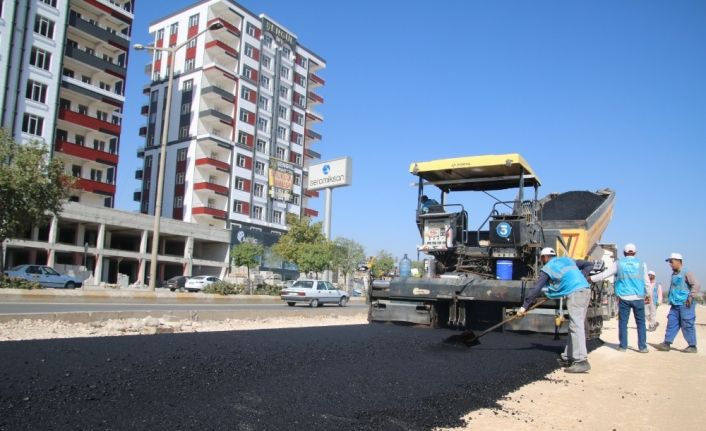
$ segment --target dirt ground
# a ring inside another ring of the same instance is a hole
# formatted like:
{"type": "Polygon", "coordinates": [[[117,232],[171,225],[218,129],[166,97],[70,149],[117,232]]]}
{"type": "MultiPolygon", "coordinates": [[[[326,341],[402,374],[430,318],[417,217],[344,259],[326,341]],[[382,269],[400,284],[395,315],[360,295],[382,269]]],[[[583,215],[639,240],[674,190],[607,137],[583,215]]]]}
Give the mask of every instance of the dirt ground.
{"type": "MultiPolygon", "coordinates": [[[[697,308],[697,331],[699,354],[688,354],[678,351],[660,352],[651,347],[649,355],[636,352],[637,337],[633,319],[629,325],[629,349],[626,353],[616,350],[618,339],[617,318],[605,323],[602,338],[605,344],[588,355],[592,369],[589,374],[571,375],[559,370],[552,373],[545,380],[526,385],[499,402],[501,408],[476,410],[466,416],[467,426],[453,430],[551,430],[583,429],[600,430],[706,430],[706,311],[706,306],[697,308]]],[[[663,305],[658,308],[659,326],[655,332],[648,332],[648,345],[663,342],[669,306],[663,305]]],[[[687,346],[680,333],[672,346],[678,350],[687,346]]]]}

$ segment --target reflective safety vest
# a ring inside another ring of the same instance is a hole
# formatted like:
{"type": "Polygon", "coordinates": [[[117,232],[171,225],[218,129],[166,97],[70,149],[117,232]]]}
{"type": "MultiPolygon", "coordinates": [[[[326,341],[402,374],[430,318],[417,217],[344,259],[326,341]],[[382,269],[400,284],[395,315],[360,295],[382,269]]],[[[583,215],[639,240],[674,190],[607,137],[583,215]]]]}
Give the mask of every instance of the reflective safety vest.
{"type": "Polygon", "coordinates": [[[542,271],[549,276],[550,282],[546,296],[553,299],[566,296],[580,289],[589,288],[589,283],[578,268],[574,260],[568,257],[553,257],[547,264],[543,266],[542,271]]]}
{"type": "Polygon", "coordinates": [[[633,296],[645,297],[646,293],[645,280],[644,282],[645,272],[645,266],[640,260],[632,256],[628,256],[617,261],[617,271],[615,285],[615,292],[618,297],[633,296]]]}
{"type": "Polygon", "coordinates": [[[684,305],[690,294],[690,289],[686,281],[687,269],[682,268],[679,273],[672,273],[669,295],[669,303],[673,305],[684,305]]]}

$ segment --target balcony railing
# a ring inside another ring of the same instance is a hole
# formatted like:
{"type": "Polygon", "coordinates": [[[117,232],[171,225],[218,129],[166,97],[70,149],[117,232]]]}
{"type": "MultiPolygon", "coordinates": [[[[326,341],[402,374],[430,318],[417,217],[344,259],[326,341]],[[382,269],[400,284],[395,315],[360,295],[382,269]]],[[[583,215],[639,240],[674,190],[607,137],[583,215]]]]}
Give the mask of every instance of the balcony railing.
{"type": "Polygon", "coordinates": [[[142,192],[140,189],[136,189],[133,194],[133,201],[140,202],[142,199],[142,192]]]}
{"type": "Polygon", "coordinates": [[[128,49],[129,45],[129,36],[128,36],[109,28],[101,26],[99,24],[82,19],[73,12],[72,12],[69,18],[69,24],[77,29],[82,31],[98,39],[109,43],[114,46],[118,46],[126,50],[128,49]]]}
{"type": "Polygon", "coordinates": [[[142,107],[141,105],[140,114],[143,115],[148,115],[149,113],[149,105],[143,105],[142,107]]]}
{"type": "Polygon", "coordinates": [[[104,182],[83,178],[79,178],[76,183],[76,187],[88,192],[95,193],[103,195],[114,195],[116,190],[115,184],[104,182]]]}
{"type": "Polygon", "coordinates": [[[313,121],[322,122],[324,121],[323,117],[319,114],[309,110],[306,111],[307,118],[313,121]]]}
{"type": "Polygon", "coordinates": [[[143,178],[143,173],[144,173],[143,169],[137,169],[135,172],[135,179],[140,180],[144,179],[143,178]]]}
{"type": "Polygon", "coordinates": [[[112,61],[104,59],[81,49],[77,47],[70,46],[66,46],[65,51],[67,56],[102,71],[106,71],[124,78],[126,74],[126,68],[124,65],[116,63],[112,61]]]}
{"type": "Polygon", "coordinates": [[[232,125],[233,121],[232,117],[226,114],[215,109],[207,109],[199,112],[199,118],[202,118],[211,116],[216,118],[225,124],[232,125]]]}
{"type": "Polygon", "coordinates": [[[318,212],[318,211],[308,208],[304,208],[304,215],[308,217],[317,217],[319,213],[318,212]]]}
{"type": "Polygon", "coordinates": [[[147,133],[147,126],[143,126],[139,128],[138,133],[140,137],[146,137],[147,133]]]}
{"type": "Polygon", "coordinates": [[[235,96],[230,92],[222,88],[215,85],[211,85],[203,88],[201,92],[202,96],[206,96],[210,94],[214,94],[219,96],[223,99],[231,103],[235,103],[235,96]]]}
{"type": "Polygon", "coordinates": [[[100,131],[101,132],[117,136],[120,136],[121,125],[105,121],[64,108],[60,108],[58,118],[65,121],[80,125],[84,127],[100,131]]]}
{"type": "Polygon", "coordinates": [[[321,159],[321,154],[315,151],[308,149],[305,150],[305,155],[310,158],[313,159],[321,159]]]}
{"type": "Polygon", "coordinates": [[[322,139],[322,135],[312,130],[308,129],[306,131],[307,138],[309,138],[315,140],[320,140],[322,139]]]}
{"type": "Polygon", "coordinates": [[[215,218],[220,219],[226,219],[226,211],[208,207],[200,206],[196,206],[192,208],[192,215],[209,215],[215,218]]]}
{"type": "Polygon", "coordinates": [[[111,0],[94,0],[112,9],[118,13],[121,19],[130,21],[134,18],[132,6],[132,2],[128,2],[121,4],[111,0]]]}
{"type": "Polygon", "coordinates": [[[229,192],[228,187],[209,182],[201,181],[203,182],[196,182],[193,187],[196,191],[202,190],[205,191],[211,191],[217,194],[228,196],[229,192]]]}
{"type": "Polygon", "coordinates": [[[316,75],[312,73],[308,75],[311,82],[317,85],[325,85],[325,81],[317,75],[316,75]]]}
{"type": "Polygon", "coordinates": [[[116,166],[118,162],[118,155],[100,150],[61,140],[57,140],[55,143],[55,150],[61,153],[109,165],[116,166]]]}
{"type": "Polygon", "coordinates": [[[143,146],[139,146],[136,150],[136,154],[138,158],[143,158],[145,154],[145,147],[143,146]]]}
{"type": "Polygon", "coordinates": [[[324,103],[324,99],[320,96],[317,94],[313,92],[309,92],[308,95],[309,98],[312,102],[317,103],[324,103]]]}
{"type": "Polygon", "coordinates": [[[321,194],[317,191],[313,190],[306,190],[304,193],[305,196],[312,198],[318,198],[320,195],[321,194]]]}
{"type": "Polygon", "coordinates": [[[239,29],[235,26],[226,20],[219,18],[214,18],[210,20],[209,20],[207,24],[207,27],[209,27],[213,24],[217,22],[221,23],[226,31],[233,34],[238,37],[240,37],[241,33],[239,29]]]}
{"type": "Polygon", "coordinates": [[[237,50],[224,42],[216,39],[208,42],[205,45],[206,50],[215,48],[219,48],[223,50],[226,54],[232,57],[237,59],[239,56],[237,50]]]}
{"type": "Polygon", "coordinates": [[[230,172],[231,167],[229,163],[208,157],[200,157],[195,162],[195,166],[213,167],[219,170],[230,172]]]}

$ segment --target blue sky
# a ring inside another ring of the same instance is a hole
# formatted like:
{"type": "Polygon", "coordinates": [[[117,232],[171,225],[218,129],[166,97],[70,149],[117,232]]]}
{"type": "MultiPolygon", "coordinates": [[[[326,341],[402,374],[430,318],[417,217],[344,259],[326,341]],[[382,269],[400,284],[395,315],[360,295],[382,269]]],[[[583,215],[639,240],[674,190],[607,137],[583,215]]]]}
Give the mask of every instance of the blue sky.
{"type": "MultiPolygon", "coordinates": [[[[320,73],[327,85],[318,91],[327,101],[317,109],[326,119],[317,129],[325,139],[312,147],[326,159],[352,155],[354,162],[354,186],[334,191],[333,234],[358,239],[371,255],[384,248],[399,256],[414,252],[419,239],[414,220],[415,194],[408,168],[410,162],[467,155],[520,152],[543,179],[542,193],[613,188],[617,194],[614,219],[602,238],[606,242],[636,242],[641,257],[657,272],[659,281],[668,282],[668,269],[664,259],[672,250],[684,253],[686,265],[705,283],[706,141],[706,1],[619,1],[579,2],[555,1],[357,1],[353,2],[307,1],[296,2],[243,0],[241,4],[256,13],[264,12],[293,31],[302,43],[327,59],[328,67],[320,73]]],[[[134,150],[143,143],[137,129],[145,122],[138,109],[147,101],[140,91],[149,78],[142,72],[148,56],[134,51],[130,57],[126,109],[121,148],[117,208],[137,210],[131,194],[139,185],[133,174],[139,163],[134,150]]],[[[137,1],[133,43],[149,42],[148,23],[193,2],[189,0],[153,1],[137,1]]],[[[490,209],[488,201],[470,208],[472,216],[484,218],[490,209]]],[[[475,203],[459,195],[459,201],[475,203]]]]}

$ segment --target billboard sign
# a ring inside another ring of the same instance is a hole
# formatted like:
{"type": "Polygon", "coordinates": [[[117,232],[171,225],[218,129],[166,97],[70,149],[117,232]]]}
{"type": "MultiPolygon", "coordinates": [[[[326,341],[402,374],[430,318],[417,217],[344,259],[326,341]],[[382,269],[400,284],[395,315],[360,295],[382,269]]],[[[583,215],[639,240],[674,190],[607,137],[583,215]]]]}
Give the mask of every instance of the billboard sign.
{"type": "Polygon", "coordinates": [[[352,177],[352,159],[349,157],[342,158],[320,163],[309,167],[308,171],[307,190],[315,190],[347,186],[351,185],[352,177]]]}
{"type": "Polygon", "coordinates": [[[291,203],[293,199],[293,191],[295,170],[292,164],[275,159],[270,161],[269,178],[269,194],[272,199],[285,202],[291,203]]]}

